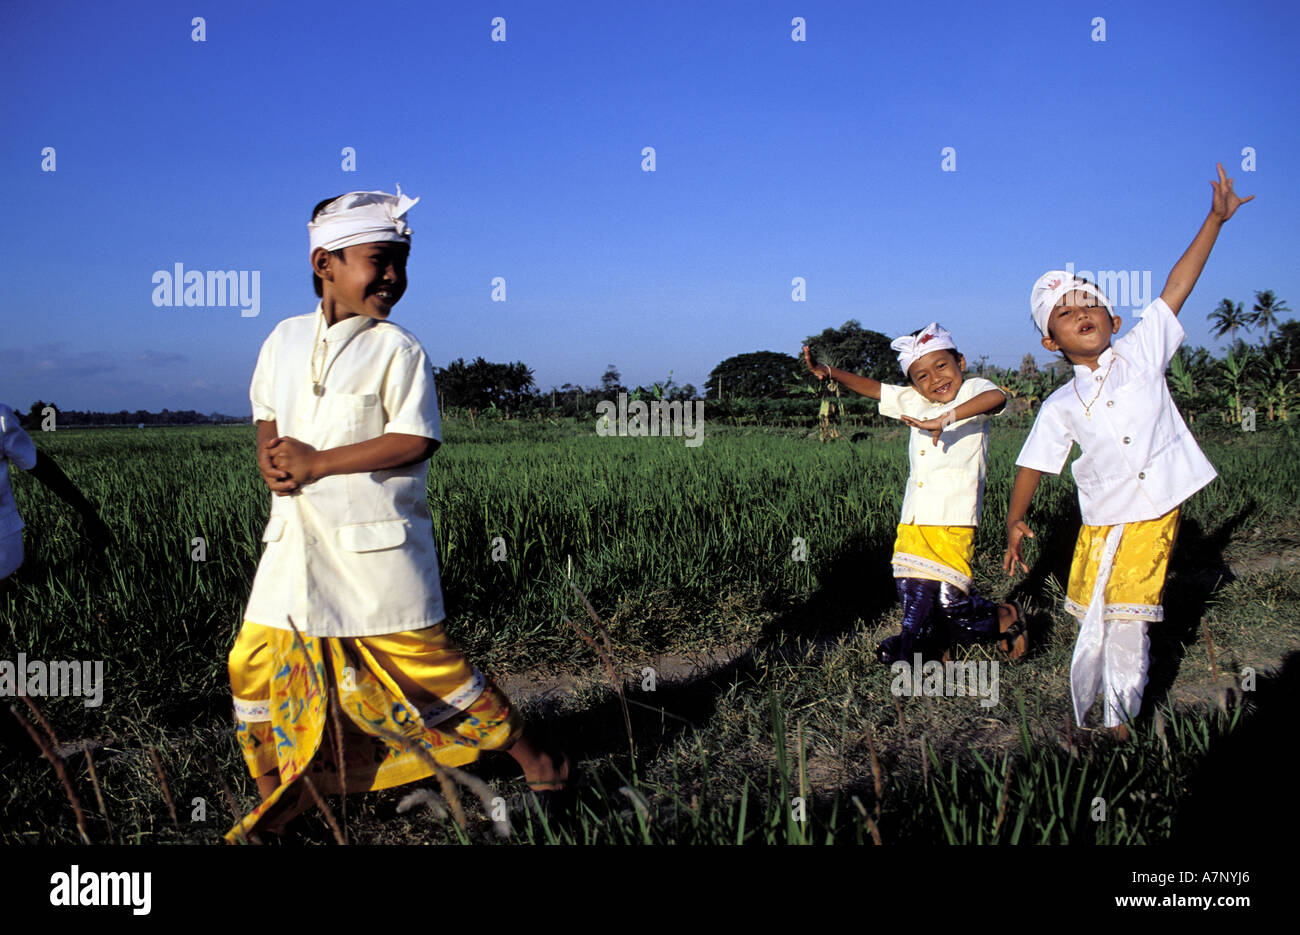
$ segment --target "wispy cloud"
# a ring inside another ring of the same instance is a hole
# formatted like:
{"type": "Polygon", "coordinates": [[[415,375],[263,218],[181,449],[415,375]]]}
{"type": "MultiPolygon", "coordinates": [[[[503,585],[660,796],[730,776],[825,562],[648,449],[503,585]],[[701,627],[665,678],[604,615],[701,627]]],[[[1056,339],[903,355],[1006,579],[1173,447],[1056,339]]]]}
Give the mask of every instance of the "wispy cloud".
{"type": "Polygon", "coordinates": [[[176,363],[182,363],[188,360],[186,356],[176,352],[167,351],[145,350],[138,356],[137,361],[148,366],[163,366],[176,363]]]}

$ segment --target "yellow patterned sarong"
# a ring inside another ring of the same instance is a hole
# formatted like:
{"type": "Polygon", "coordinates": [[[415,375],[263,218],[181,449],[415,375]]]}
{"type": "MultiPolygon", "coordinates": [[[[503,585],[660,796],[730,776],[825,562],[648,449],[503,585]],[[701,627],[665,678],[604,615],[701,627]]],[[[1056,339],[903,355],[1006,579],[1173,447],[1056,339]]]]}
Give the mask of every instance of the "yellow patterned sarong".
{"type": "MultiPolygon", "coordinates": [[[[1168,565],[1178,530],[1180,508],[1176,507],[1157,519],[1126,523],[1105,589],[1103,619],[1125,619],[1155,622],[1163,619],[1162,597],[1168,565]]],[[[1111,526],[1084,526],[1080,528],[1070,572],[1065,610],[1080,620],[1086,616],[1096,581],[1099,564],[1111,526]]]]}
{"type": "Polygon", "coordinates": [[[229,657],[241,752],[254,778],[279,770],[280,785],[272,795],[225,836],[231,843],[244,839],[265,818],[279,825],[307,806],[288,790],[307,774],[320,795],[379,790],[422,779],[435,772],[421,750],[443,766],[459,766],[475,761],[481,751],[510,747],[522,731],[522,720],[503,693],[452,645],[442,625],[408,632],[357,638],[307,637],[245,621],[229,657]],[[343,777],[339,773],[328,694],[336,692],[339,700],[343,743],[343,777]]]}
{"type": "Polygon", "coordinates": [[[892,560],[895,577],[928,579],[949,582],[969,594],[971,581],[971,564],[975,526],[942,526],[899,524],[892,560]]]}

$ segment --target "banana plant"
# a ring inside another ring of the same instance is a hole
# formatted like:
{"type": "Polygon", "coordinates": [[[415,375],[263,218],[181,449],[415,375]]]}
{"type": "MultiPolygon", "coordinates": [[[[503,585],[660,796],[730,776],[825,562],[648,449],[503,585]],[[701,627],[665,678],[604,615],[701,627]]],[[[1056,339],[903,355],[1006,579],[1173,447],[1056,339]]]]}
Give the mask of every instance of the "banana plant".
{"type": "Polygon", "coordinates": [[[1297,394],[1297,375],[1288,368],[1284,359],[1278,354],[1259,361],[1259,375],[1254,383],[1254,387],[1267,404],[1269,421],[1279,418],[1283,421],[1287,421],[1289,406],[1297,394]]]}
{"type": "Polygon", "coordinates": [[[1197,397],[1194,379],[1181,354],[1175,354],[1170,363],[1168,377],[1174,395],[1179,403],[1179,408],[1185,411],[1190,423],[1195,423],[1195,412],[1190,410],[1190,405],[1197,397]]]}
{"type": "Polygon", "coordinates": [[[1230,422],[1241,424],[1242,415],[1241,392],[1246,387],[1254,358],[1254,352],[1245,343],[1239,344],[1226,354],[1223,364],[1223,370],[1228,386],[1230,397],[1230,422]]]}

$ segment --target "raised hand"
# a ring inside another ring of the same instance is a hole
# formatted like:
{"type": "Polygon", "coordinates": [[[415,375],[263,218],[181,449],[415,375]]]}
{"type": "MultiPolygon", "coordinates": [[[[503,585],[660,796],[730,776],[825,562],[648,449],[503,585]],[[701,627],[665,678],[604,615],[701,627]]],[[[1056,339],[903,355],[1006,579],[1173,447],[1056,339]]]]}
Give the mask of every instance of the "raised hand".
{"type": "Polygon", "coordinates": [[[1229,219],[1235,212],[1239,206],[1253,199],[1254,195],[1242,198],[1237,195],[1233,188],[1234,179],[1227,177],[1223,167],[1221,163],[1217,164],[1219,180],[1211,182],[1213,193],[1211,215],[1219,219],[1221,223],[1229,219]]]}
{"type": "Polygon", "coordinates": [[[809,371],[820,380],[824,380],[830,376],[830,368],[825,365],[814,365],[811,359],[811,351],[809,346],[804,345],[803,350],[804,360],[809,371]]]}

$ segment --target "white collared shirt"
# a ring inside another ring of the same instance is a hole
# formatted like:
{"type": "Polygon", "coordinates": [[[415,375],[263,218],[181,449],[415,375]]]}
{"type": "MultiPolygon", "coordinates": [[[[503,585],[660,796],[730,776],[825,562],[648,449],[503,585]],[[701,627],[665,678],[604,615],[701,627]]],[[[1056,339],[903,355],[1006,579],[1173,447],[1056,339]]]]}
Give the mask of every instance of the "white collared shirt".
{"type": "MultiPolygon", "coordinates": [[[[425,628],[445,619],[431,518],[426,500],[428,460],[407,467],[325,477],[287,496],[271,495],[271,516],[262,539],[266,544],[244,616],[245,620],[289,630],[288,615],[306,636],[367,636],[425,628]]],[[[314,313],[287,319],[278,324],[261,348],[250,390],[254,421],[276,421],[278,432],[322,450],[366,441],[390,432],[440,439],[440,421],[431,364],[417,338],[396,324],[357,315],[326,328],[320,304],[314,313]]]]}
{"type": "MultiPolygon", "coordinates": [[[[953,423],[945,428],[936,447],[930,432],[914,428],[909,435],[909,473],[900,522],[922,525],[978,526],[986,475],[989,412],[953,423]]],[[[923,421],[936,418],[978,395],[991,390],[1001,392],[995,384],[983,378],[965,378],[953,401],[942,403],[930,401],[912,386],[881,384],[880,415],[896,418],[905,414],[923,421]]]]}
{"type": "Polygon", "coordinates": [[[24,525],[13,497],[10,485],[9,472],[10,461],[21,470],[29,470],[35,466],[37,454],[33,441],[20,424],[14,411],[6,405],[0,403],[0,483],[0,536],[6,536],[23,529],[24,525]]]}
{"type": "Polygon", "coordinates": [[[1083,454],[1070,466],[1077,486],[1084,525],[1105,526],[1158,518],[1183,502],[1217,476],[1179,414],[1165,380],[1164,372],[1186,333],[1164,300],[1158,298],[1144,310],[1140,322],[1099,356],[1098,370],[1076,365],[1073,380],[1051,394],[1043,403],[1016,465],[1058,475],[1076,442],[1083,454]]]}

